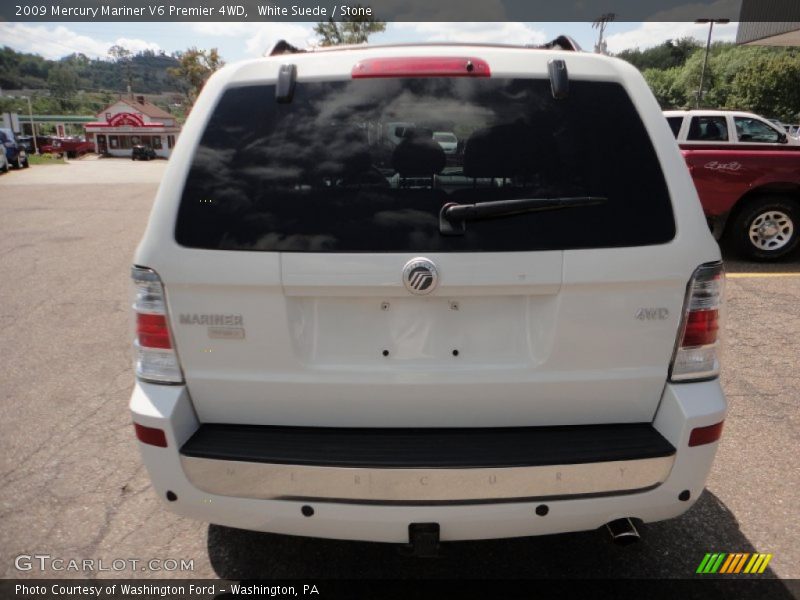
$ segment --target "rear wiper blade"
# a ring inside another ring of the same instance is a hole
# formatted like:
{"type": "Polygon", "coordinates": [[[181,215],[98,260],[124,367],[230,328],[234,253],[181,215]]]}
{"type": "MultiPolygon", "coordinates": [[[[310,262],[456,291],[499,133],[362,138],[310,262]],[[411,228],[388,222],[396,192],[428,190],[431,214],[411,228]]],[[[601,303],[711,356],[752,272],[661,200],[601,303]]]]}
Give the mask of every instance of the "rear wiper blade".
{"type": "Polygon", "coordinates": [[[533,212],[539,212],[598,205],[607,202],[607,197],[591,196],[577,196],[575,197],[536,198],[526,198],[489,201],[470,204],[446,203],[440,211],[439,218],[440,232],[444,235],[462,235],[465,231],[465,225],[467,221],[474,221],[533,212]]]}

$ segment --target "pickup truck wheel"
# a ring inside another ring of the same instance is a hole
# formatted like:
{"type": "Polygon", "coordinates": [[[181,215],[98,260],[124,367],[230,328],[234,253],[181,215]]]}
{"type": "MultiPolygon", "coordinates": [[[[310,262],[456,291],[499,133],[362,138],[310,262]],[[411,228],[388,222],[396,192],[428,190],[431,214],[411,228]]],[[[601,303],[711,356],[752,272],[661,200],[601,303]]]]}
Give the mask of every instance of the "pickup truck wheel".
{"type": "Polygon", "coordinates": [[[734,220],[732,232],[735,244],[740,253],[749,258],[756,260],[773,260],[791,253],[797,246],[800,241],[800,210],[797,203],[783,198],[765,198],[754,201],[743,209],[734,220]]]}

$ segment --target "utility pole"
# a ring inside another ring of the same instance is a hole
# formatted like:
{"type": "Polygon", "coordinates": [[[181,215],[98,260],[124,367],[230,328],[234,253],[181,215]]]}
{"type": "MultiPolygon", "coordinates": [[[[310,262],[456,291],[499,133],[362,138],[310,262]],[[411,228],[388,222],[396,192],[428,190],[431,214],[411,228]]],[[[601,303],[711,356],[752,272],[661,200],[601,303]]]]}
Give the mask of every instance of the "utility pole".
{"type": "Polygon", "coordinates": [[[592,23],[592,28],[599,29],[599,34],[598,41],[594,49],[596,53],[607,55],[607,46],[603,35],[608,24],[616,19],[616,13],[605,13],[592,23]]]}
{"type": "Polygon", "coordinates": [[[705,53],[704,60],[701,72],[700,82],[697,94],[696,104],[696,108],[700,108],[700,106],[702,99],[704,80],[708,59],[714,23],[724,24],[728,24],[731,19],[718,19],[702,18],[695,21],[696,24],[709,24],[709,28],[705,53]]]}

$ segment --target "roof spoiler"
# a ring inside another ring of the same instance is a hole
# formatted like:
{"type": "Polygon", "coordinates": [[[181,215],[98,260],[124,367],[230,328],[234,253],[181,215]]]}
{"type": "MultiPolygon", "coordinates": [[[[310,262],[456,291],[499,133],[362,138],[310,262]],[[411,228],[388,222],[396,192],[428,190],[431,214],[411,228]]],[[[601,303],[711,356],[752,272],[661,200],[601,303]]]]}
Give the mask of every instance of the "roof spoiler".
{"type": "Polygon", "coordinates": [[[531,47],[541,49],[551,49],[582,52],[582,48],[580,46],[571,36],[561,35],[553,40],[544,44],[532,46],[528,46],[531,47]]]}
{"type": "Polygon", "coordinates": [[[268,56],[274,56],[288,54],[304,53],[306,51],[298,48],[289,43],[285,40],[281,39],[274,45],[272,49],[268,54],[268,56]]]}
{"type": "MultiPolygon", "coordinates": [[[[525,45],[526,48],[543,49],[551,49],[580,52],[583,51],[579,44],[570,36],[561,35],[551,41],[540,45],[525,45]]],[[[298,48],[283,39],[278,41],[266,55],[269,56],[276,56],[288,54],[306,53],[308,50],[298,48]]],[[[366,44],[360,44],[359,47],[366,47],[366,44]]],[[[462,45],[471,45],[469,44],[459,44],[462,45]]],[[[402,43],[396,46],[402,46],[402,43]]],[[[408,45],[414,44],[404,44],[408,45]]]]}

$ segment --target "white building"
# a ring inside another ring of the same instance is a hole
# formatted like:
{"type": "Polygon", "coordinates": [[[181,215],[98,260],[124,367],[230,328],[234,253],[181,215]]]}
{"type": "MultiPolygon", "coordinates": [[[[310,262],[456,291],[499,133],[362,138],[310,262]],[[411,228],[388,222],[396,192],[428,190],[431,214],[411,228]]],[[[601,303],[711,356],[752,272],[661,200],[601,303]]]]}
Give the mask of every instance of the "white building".
{"type": "Polygon", "coordinates": [[[795,0],[742,0],[738,19],[739,23],[736,40],[737,44],[778,46],[800,46],[800,4],[795,0]]]}
{"type": "Polygon", "coordinates": [[[136,96],[132,99],[121,99],[112,104],[96,115],[98,121],[85,124],[86,140],[94,142],[96,153],[130,158],[132,151],[132,146],[143,145],[153,148],[159,157],[169,158],[180,129],[173,115],[145,100],[144,96],[136,96]]]}

